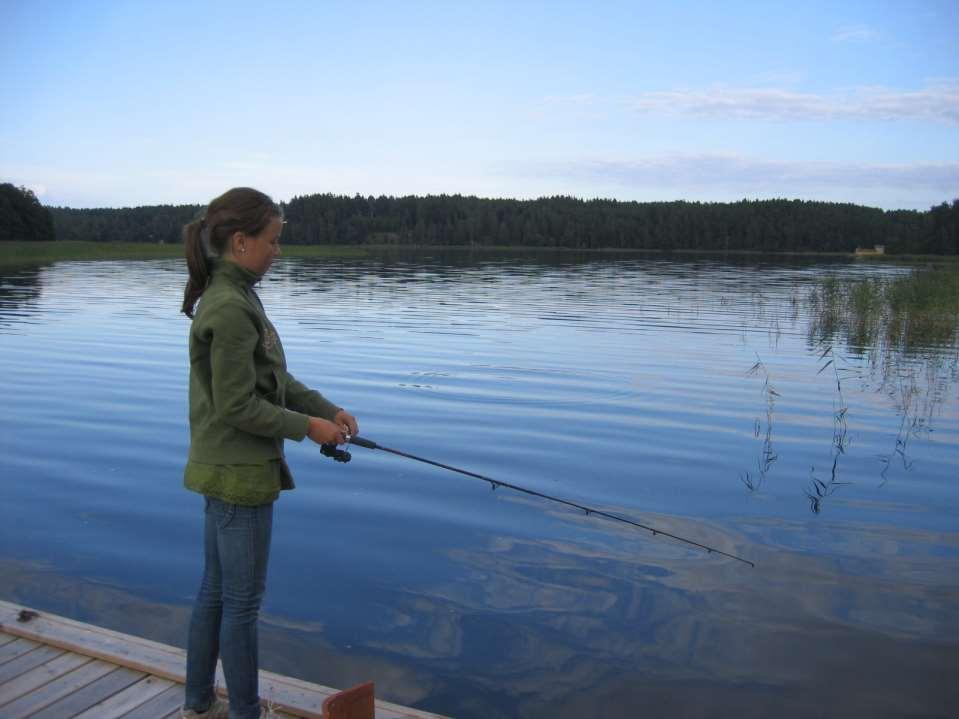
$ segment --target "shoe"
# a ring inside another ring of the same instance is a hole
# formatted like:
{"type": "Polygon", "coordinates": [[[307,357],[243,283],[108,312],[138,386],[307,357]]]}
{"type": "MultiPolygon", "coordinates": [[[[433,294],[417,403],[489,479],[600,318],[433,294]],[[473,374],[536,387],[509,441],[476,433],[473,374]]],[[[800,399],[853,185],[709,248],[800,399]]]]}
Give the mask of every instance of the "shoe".
{"type": "Polygon", "coordinates": [[[206,711],[201,713],[193,710],[181,709],[180,715],[181,719],[228,719],[228,710],[229,706],[227,701],[218,697],[214,702],[206,711]]]}

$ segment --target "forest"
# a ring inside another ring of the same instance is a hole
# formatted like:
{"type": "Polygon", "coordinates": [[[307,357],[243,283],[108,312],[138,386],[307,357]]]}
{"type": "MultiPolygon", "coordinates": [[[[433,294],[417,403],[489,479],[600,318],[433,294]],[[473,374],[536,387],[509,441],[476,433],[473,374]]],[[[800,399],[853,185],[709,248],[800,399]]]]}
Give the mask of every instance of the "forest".
{"type": "MultiPolygon", "coordinates": [[[[558,196],[532,200],[488,199],[461,195],[373,197],[314,194],[295,197],[282,205],[286,221],[282,242],[289,244],[346,245],[497,246],[586,249],[693,250],[779,252],[852,252],[858,247],[885,246],[887,254],[959,254],[959,198],[924,211],[879,209],[852,204],[782,199],[746,200],[729,203],[619,201],[558,196]]],[[[179,243],[181,227],[204,209],[201,205],[159,205],[117,209],[40,208],[50,212],[56,239],[105,242],[179,243]]],[[[16,237],[19,225],[7,226],[8,209],[0,204],[0,239],[51,239],[45,233],[16,237]]]]}

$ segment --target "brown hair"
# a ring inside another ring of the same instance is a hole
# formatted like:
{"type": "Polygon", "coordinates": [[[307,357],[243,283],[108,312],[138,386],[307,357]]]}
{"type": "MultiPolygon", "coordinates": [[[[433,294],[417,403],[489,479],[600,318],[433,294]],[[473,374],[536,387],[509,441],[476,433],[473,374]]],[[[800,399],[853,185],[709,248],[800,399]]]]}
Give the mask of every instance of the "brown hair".
{"type": "Polygon", "coordinates": [[[213,200],[207,208],[203,216],[185,225],[183,229],[183,238],[189,275],[185,290],[181,311],[192,319],[195,306],[208,285],[211,277],[212,258],[222,256],[233,234],[238,231],[254,237],[264,230],[273,218],[283,216],[282,210],[268,195],[251,188],[240,187],[231,189],[213,200]]]}

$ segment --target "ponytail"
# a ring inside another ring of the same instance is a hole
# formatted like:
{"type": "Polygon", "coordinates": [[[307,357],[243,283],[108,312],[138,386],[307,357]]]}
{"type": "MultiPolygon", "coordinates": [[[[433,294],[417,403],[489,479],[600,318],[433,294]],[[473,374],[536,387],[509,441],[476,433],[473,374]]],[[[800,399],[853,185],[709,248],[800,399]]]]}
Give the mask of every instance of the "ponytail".
{"type": "Polygon", "coordinates": [[[283,217],[282,209],[267,195],[255,189],[242,187],[229,190],[212,201],[206,210],[204,216],[185,225],[183,229],[183,241],[189,274],[181,310],[187,317],[193,317],[196,304],[209,284],[212,272],[212,257],[219,257],[229,250],[230,237],[238,231],[250,236],[259,235],[274,217],[283,217]]]}
{"type": "Polygon", "coordinates": [[[186,316],[192,318],[195,306],[197,302],[209,283],[211,268],[211,264],[204,247],[202,235],[205,229],[205,219],[197,219],[184,226],[183,231],[183,239],[189,275],[184,294],[184,298],[181,310],[186,316]]]}

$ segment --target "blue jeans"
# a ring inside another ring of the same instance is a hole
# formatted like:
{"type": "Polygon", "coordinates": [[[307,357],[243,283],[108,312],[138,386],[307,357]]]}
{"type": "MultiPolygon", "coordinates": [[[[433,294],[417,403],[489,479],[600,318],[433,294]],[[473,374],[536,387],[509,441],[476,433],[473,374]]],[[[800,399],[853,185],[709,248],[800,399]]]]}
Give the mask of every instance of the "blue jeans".
{"type": "Polygon", "coordinates": [[[255,719],[259,718],[257,624],[259,608],[265,589],[273,516],[273,503],[256,506],[234,505],[207,496],[205,512],[204,547],[204,573],[191,618],[188,641],[184,708],[204,712],[214,701],[214,679],[218,654],[222,661],[230,705],[229,719],[255,719]]]}

